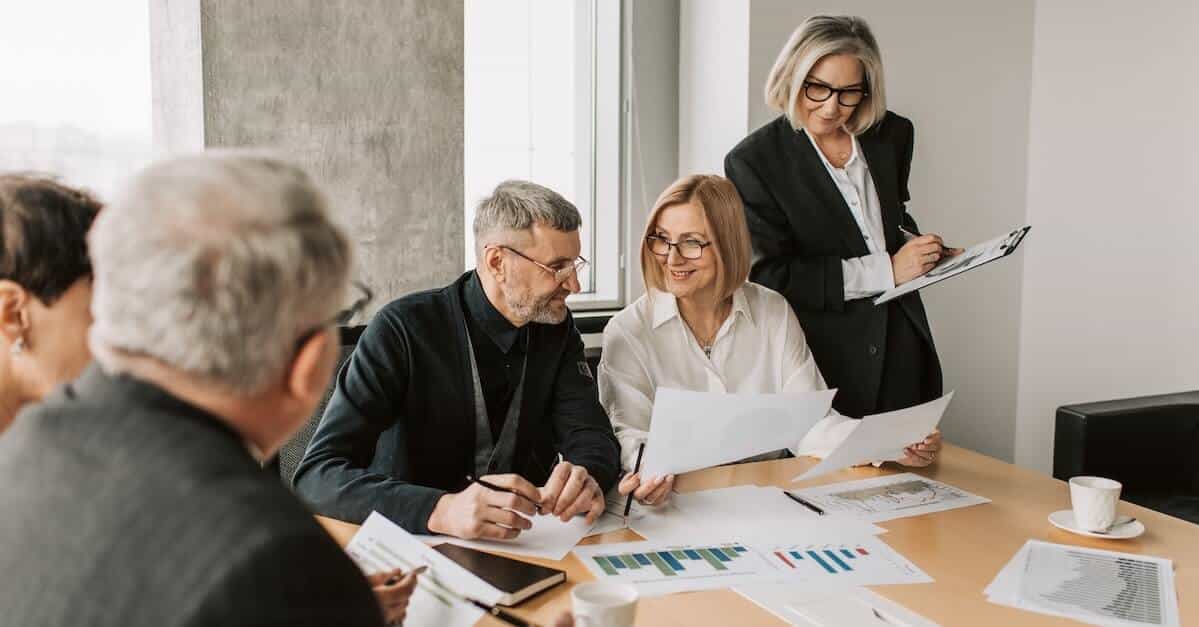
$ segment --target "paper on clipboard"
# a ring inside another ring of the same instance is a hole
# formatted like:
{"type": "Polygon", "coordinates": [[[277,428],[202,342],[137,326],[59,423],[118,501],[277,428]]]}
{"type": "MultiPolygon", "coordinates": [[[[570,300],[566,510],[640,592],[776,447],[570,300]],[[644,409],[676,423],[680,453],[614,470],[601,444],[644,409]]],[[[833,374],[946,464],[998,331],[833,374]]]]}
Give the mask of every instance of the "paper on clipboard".
{"type": "Polygon", "coordinates": [[[1010,254],[1017,248],[1031,227],[1026,225],[1010,232],[968,248],[959,255],[944,259],[924,275],[885,292],[873,300],[875,305],[882,304],[937,282],[963,273],[1010,254]]]}

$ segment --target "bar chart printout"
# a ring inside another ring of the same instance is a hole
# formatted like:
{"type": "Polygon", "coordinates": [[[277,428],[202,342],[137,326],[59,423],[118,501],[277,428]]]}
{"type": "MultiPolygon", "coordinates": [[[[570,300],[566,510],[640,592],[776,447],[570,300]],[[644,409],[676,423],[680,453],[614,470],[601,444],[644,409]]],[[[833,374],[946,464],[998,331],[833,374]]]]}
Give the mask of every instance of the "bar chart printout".
{"type": "Polygon", "coordinates": [[[783,579],[791,582],[836,583],[848,585],[874,585],[930,582],[931,578],[914,564],[876,538],[863,538],[856,542],[841,544],[805,544],[770,547],[769,555],[782,569],[783,579]]]}
{"type": "Polygon", "coordinates": [[[778,579],[779,566],[771,563],[760,552],[741,543],[690,545],[663,545],[649,542],[577,546],[574,551],[579,558],[599,580],[619,581],[634,585],[644,594],[664,594],[680,591],[727,587],[749,582],[778,579]]]}

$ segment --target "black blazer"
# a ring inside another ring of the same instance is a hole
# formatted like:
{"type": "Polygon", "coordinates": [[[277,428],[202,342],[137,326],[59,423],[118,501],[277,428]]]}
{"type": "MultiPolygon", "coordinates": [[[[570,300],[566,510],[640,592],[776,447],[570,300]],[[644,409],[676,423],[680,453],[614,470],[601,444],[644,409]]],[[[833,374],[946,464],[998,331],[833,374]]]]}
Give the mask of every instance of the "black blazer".
{"type": "MultiPolygon", "coordinates": [[[[446,287],[405,296],[386,305],[373,317],[339,376],[322,420],[294,477],[296,491],[319,513],[359,524],[375,509],[413,533],[428,533],[427,521],[441,495],[466,488],[466,475],[474,474],[475,420],[473,385],[463,313],[463,289],[473,270],[446,287]]],[[[568,462],[584,466],[605,491],[614,486],[619,470],[619,446],[598,398],[593,375],[586,366],[583,343],[571,317],[556,325],[530,323],[528,359],[514,459],[514,471],[537,485],[547,480],[559,451],[568,462]]]]}
{"type": "Polygon", "coordinates": [[[280,480],[254,462],[241,438],[217,419],[152,385],[127,376],[109,377],[94,365],[78,379],[22,413],[0,440],[0,624],[28,626],[88,625],[97,627],[268,626],[381,626],[384,621],[364,576],[280,480]]]}
{"type": "MultiPolygon", "coordinates": [[[[844,414],[857,417],[874,412],[883,370],[888,312],[893,309],[907,315],[929,347],[931,367],[924,375],[934,390],[941,389],[941,371],[924,307],[917,292],[902,297],[892,306],[875,306],[869,298],[845,301],[841,260],[868,255],[869,250],[850,211],[809,139],[792,129],[786,118],[781,116],[744,138],[725,158],[725,171],[743,199],[754,251],[751,280],[782,293],[795,310],[818,365],[829,386],[840,389],[833,406],[844,414]]],[[[895,254],[904,243],[900,225],[915,233],[919,232],[904,203],[909,200],[908,181],[913,151],[913,125],[907,119],[888,111],[884,119],[858,139],[879,197],[888,253],[895,254]]]]}

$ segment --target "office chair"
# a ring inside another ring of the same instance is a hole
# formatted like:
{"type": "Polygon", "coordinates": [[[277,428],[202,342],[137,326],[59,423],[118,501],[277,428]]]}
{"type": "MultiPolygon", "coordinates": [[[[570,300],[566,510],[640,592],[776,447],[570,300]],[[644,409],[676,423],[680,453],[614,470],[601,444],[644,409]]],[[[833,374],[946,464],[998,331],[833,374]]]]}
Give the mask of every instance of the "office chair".
{"type": "MultiPolygon", "coordinates": [[[[290,487],[296,470],[306,451],[307,447],[319,424],[335,387],[335,381],[331,381],[321,401],[300,431],[281,448],[276,459],[276,464],[282,480],[290,487]]],[[[335,372],[339,372],[351,355],[365,327],[356,325],[355,327],[340,327],[340,351],[335,372]]]]}
{"type": "Polygon", "coordinates": [[[1199,390],[1189,392],[1061,406],[1056,413],[1053,477],[1063,480],[1080,475],[1104,476],[1123,483],[1122,499],[1199,524],[1199,390]]]}

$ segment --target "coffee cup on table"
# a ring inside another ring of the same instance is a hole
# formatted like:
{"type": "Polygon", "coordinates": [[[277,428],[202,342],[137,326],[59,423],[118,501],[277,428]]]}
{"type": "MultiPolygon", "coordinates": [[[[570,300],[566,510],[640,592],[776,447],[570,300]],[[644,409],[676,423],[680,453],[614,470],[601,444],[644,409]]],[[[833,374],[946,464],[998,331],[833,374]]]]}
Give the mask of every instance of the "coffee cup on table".
{"type": "Polygon", "coordinates": [[[631,585],[609,582],[590,582],[577,585],[571,591],[575,627],[632,627],[634,623],[638,593],[631,585]]]}
{"type": "Polygon", "coordinates": [[[1103,532],[1111,528],[1116,519],[1116,509],[1122,487],[1122,483],[1109,479],[1090,476],[1080,476],[1069,479],[1072,508],[1076,524],[1079,528],[1093,532],[1103,532]]]}

